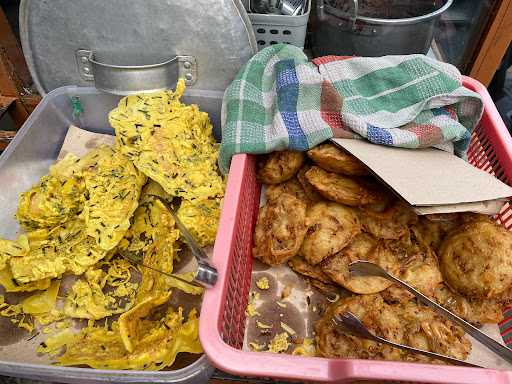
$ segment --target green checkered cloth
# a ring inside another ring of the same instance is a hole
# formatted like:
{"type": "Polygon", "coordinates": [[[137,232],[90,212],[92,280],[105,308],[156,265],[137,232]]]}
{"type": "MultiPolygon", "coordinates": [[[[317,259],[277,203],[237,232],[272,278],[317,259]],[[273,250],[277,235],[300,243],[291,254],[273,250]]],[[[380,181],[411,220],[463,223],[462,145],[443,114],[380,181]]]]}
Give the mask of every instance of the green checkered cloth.
{"type": "Polygon", "coordinates": [[[333,137],[366,139],[373,143],[408,148],[436,147],[453,152],[459,156],[464,156],[468,146],[472,131],[478,122],[483,111],[483,104],[479,95],[463,87],[461,73],[452,65],[439,62],[422,55],[388,56],[377,58],[327,56],[310,62],[300,49],[290,45],[280,44],[266,48],[254,56],[240,71],[235,79],[225,92],[222,111],[222,141],[219,160],[221,171],[227,174],[232,156],[237,153],[263,154],[285,149],[305,151],[333,137]]]}

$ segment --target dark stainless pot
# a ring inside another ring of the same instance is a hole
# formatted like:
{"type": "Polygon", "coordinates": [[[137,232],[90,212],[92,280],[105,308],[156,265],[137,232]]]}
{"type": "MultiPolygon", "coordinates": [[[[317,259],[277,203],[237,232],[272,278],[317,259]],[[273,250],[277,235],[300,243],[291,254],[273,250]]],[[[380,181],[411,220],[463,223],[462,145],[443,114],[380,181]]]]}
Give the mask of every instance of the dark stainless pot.
{"type": "Polygon", "coordinates": [[[376,56],[421,53],[426,54],[430,48],[436,23],[441,14],[451,6],[454,0],[445,0],[441,1],[442,6],[436,8],[430,12],[416,17],[400,18],[377,18],[358,15],[359,8],[358,1],[354,0],[349,10],[340,10],[329,5],[327,0],[317,0],[316,18],[315,29],[313,35],[313,49],[315,56],[337,55],[376,56]]]}

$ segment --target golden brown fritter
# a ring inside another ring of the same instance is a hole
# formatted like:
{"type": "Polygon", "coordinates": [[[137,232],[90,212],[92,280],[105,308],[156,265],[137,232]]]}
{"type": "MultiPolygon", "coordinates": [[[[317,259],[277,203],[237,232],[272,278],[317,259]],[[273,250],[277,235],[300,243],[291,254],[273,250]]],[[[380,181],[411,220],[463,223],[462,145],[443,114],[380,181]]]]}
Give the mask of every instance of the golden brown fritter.
{"type": "Polygon", "coordinates": [[[372,187],[366,180],[347,177],[334,173],[328,172],[317,166],[314,166],[305,173],[306,178],[317,191],[326,199],[342,204],[353,206],[357,206],[379,202],[382,198],[382,193],[372,187]]]}
{"type": "Polygon", "coordinates": [[[284,193],[274,200],[268,201],[266,205],[260,209],[254,235],[255,246],[253,250],[253,256],[259,259],[269,265],[276,265],[281,264],[290,258],[296,255],[300,248],[304,238],[307,228],[305,223],[306,215],[306,204],[290,194],[284,193]]]}
{"type": "Polygon", "coordinates": [[[269,154],[260,156],[260,160],[258,164],[258,168],[257,177],[260,182],[267,184],[278,184],[290,179],[296,174],[303,164],[305,157],[304,153],[295,151],[278,151],[269,154]]]}
{"type": "Polygon", "coordinates": [[[377,293],[384,290],[389,287],[392,283],[385,279],[378,277],[373,277],[351,276],[349,269],[349,264],[357,260],[366,260],[378,264],[393,275],[397,275],[400,269],[398,259],[392,251],[382,243],[380,243],[370,235],[365,233],[361,233],[354,238],[350,244],[338,253],[328,258],[321,263],[322,270],[331,278],[336,282],[345,288],[355,293],[362,294],[368,294],[377,293]]]}
{"type": "Polygon", "coordinates": [[[441,271],[448,285],[458,292],[468,297],[497,298],[512,286],[512,234],[499,225],[486,221],[474,221],[463,225],[449,234],[444,240],[439,251],[441,271]]]}
{"type": "Polygon", "coordinates": [[[414,225],[415,231],[420,239],[426,244],[431,247],[434,251],[438,251],[441,244],[446,235],[451,231],[461,225],[461,215],[454,213],[453,214],[431,215],[420,216],[418,222],[414,225]]]}
{"type": "Polygon", "coordinates": [[[499,323],[503,318],[503,303],[490,299],[475,299],[467,298],[455,292],[444,284],[440,284],[435,290],[434,295],[434,300],[450,311],[469,322],[474,324],[499,323]]]}
{"type": "Polygon", "coordinates": [[[294,177],[287,181],[279,184],[269,185],[266,191],[265,195],[268,201],[277,199],[281,194],[286,193],[294,196],[300,200],[309,203],[308,198],[304,190],[298,180],[294,177]]]}
{"type": "Polygon", "coordinates": [[[471,344],[460,327],[454,325],[427,307],[412,301],[405,304],[398,304],[390,305],[385,303],[379,294],[373,295],[360,295],[342,299],[330,307],[322,318],[316,325],[317,352],[323,357],[336,358],[352,358],[434,362],[432,359],[402,351],[397,349],[349,335],[341,328],[333,324],[332,319],[334,315],[349,311],[359,318],[372,333],[394,342],[465,360],[468,356],[471,349],[471,344]]]}
{"type": "Polygon", "coordinates": [[[404,235],[408,230],[408,226],[414,223],[418,220],[417,216],[408,204],[397,199],[394,203],[382,212],[377,212],[371,209],[361,208],[360,213],[361,222],[363,226],[363,230],[378,238],[385,239],[397,239],[404,235]]]}
{"type": "MultiPolygon", "coordinates": [[[[407,234],[403,236],[398,240],[388,241],[387,244],[398,258],[400,265],[399,278],[429,297],[433,297],[435,289],[442,283],[443,279],[439,267],[437,257],[431,248],[417,239],[414,232],[408,230],[407,234]]],[[[390,303],[401,302],[406,302],[412,299],[414,296],[404,289],[394,284],[381,293],[385,300],[390,303]]]]}
{"type": "Polygon", "coordinates": [[[324,143],[308,151],[307,154],[316,164],[325,170],[343,175],[356,176],[368,175],[369,171],[365,165],[355,157],[332,143],[324,143]]]}
{"type": "MultiPolygon", "coordinates": [[[[471,343],[462,329],[449,320],[434,312],[431,308],[418,304],[414,300],[400,306],[399,311],[403,326],[404,344],[417,348],[452,357],[462,360],[467,358],[471,350],[471,343]]],[[[407,360],[419,360],[418,356],[409,355],[407,360]]],[[[421,361],[430,360],[422,357],[421,361]]]]}
{"type": "Polygon", "coordinates": [[[293,271],[299,274],[312,279],[317,280],[326,284],[334,284],[333,280],[326,274],[322,270],[319,266],[314,266],[308,263],[304,258],[299,256],[296,256],[288,261],[288,264],[293,271]]]}
{"type": "Polygon", "coordinates": [[[307,210],[307,231],[301,248],[300,253],[310,264],[315,265],[319,263],[326,258],[342,250],[361,230],[360,224],[357,215],[353,209],[333,202],[318,202],[307,210]]]}
{"type": "Polygon", "coordinates": [[[299,171],[297,174],[297,179],[298,181],[301,185],[306,195],[310,201],[314,203],[323,200],[323,198],[316,190],[307,179],[304,174],[312,167],[309,165],[304,165],[299,171]]]}
{"type": "Polygon", "coordinates": [[[368,328],[373,333],[394,342],[400,342],[404,339],[403,326],[397,313],[388,305],[384,303],[379,294],[373,295],[360,295],[342,299],[330,306],[324,315],[317,323],[315,327],[316,331],[317,351],[320,356],[331,358],[345,358],[399,360],[402,352],[394,348],[371,341],[362,339],[345,333],[340,328],[333,324],[332,319],[334,315],[339,315],[345,312],[351,312],[361,320],[368,328]]]}

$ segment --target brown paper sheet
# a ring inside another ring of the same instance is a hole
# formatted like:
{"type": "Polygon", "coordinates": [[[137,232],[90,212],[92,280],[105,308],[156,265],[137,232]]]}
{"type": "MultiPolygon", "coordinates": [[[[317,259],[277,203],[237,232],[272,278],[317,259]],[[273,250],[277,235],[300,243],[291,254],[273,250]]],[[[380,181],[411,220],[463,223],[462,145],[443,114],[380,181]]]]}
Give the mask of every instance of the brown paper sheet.
{"type": "Polygon", "coordinates": [[[365,140],[333,139],[332,141],[358,158],[374,172],[377,176],[410,204],[416,208],[427,207],[438,207],[437,213],[458,210],[477,210],[489,213],[491,206],[497,213],[502,206],[501,200],[493,205],[489,202],[503,199],[512,196],[512,188],[497,179],[493,176],[471,165],[462,159],[447,152],[432,148],[418,149],[412,150],[372,144],[365,140]],[[469,206],[454,206],[469,203],[469,206]],[[482,202],[482,205],[474,204],[482,202]]]}
{"type": "MultiPolygon", "coordinates": [[[[249,343],[266,344],[276,335],[285,331],[281,326],[281,322],[291,327],[297,334],[290,339],[298,344],[292,343],[287,353],[291,353],[305,337],[314,339],[314,324],[322,315],[326,307],[330,304],[323,295],[306,280],[294,272],[286,265],[271,267],[262,263],[257,260],[253,260],[251,291],[259,294],[259,298],[255,303],[254,307],[259,314],[253,317],[247,316],[243,349],[250,352],[252,349],[249,343]],[[269,289],[264,291],[255,285],[262,277],[267,277],[269,281],[269,289]],[[257,321],[263,324],[273,326],[268,331],[258,327],[257,321]],[[278,302],[286,304],[285,308],[278,306],[278,302]],[[286,298],[282,298],[284,291],[286,298]]],[[[507,370],[512,369],[512,365],[495,355],[475,340],[469,337],[472,344],[472,350],[467,361],[487,368],[507,370]]],[[[491,337],[504,345],[499,329],[498,324],[485,324],[481,330],[491,337]]],[[[341,297],[348,294],[346,290],[340,289],[339,293],[341,297]]],[[[263,192],[260,207],[265,204],[263,192]]]]}

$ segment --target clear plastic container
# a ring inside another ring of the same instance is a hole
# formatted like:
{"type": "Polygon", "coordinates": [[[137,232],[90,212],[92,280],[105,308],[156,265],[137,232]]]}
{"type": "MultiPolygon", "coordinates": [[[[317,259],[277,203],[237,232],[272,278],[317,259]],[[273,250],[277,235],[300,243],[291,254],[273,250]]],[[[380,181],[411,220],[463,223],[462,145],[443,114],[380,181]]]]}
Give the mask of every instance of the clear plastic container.
{"type": "MultiPolygon", "coordinates": [[[[38,181],[39,177],[47,173],[49,167],[56,159],[70,124],[80,124],[81,128],[100,133],[114,133],[107,120],[108,112],[116,106],[121,97],[103,93],[94,88],[68,86],[58,88],[47,94],[29,117],[12,142],[0,157],[0,238],[13,238],[19,228],[14,216],[19,193],[29,188],[38,181]],[[74,96],[79,98],[84,110],[78,122],[74,120],[71,100],[74,96]]],[[[84,383],[104,382],[127,383],[205,383],[213,373],[214,369],[209,363],[205,355],[187,365],[188,361],[183,361],[178,364],[184,367],[174,370],[153,372],[147,371],[98,370],[94,369],[50,366],[45,358],[36,354],[37,340],[28,341],[26,334],[14,335],[0,333],[0,375],[13,376],[53,382],[84,383]]],[[[198,104],[201,110],[208,112],[212,121],[216,135],[220,136],[220,113],[223,93],[212,91],[188,91],[183,98],[184,102],[198,104]]]]}

